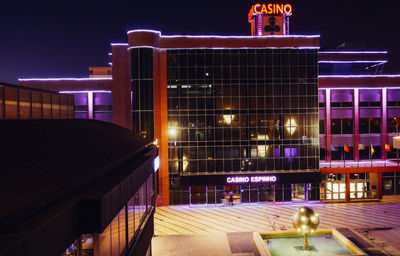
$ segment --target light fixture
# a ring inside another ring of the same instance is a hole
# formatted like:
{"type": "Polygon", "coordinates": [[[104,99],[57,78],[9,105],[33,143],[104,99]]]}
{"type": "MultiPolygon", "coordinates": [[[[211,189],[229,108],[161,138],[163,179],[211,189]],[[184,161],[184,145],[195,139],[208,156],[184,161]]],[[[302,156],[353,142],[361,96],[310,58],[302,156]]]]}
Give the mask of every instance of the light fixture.
{"type": "Polygon", "coordinates": [[[188,157],[184,156],[181,158],[183,159],[182,163],[183,171],[187,171],[186,170],[188,166],[188,163],[187,158],[188,157]]]}
{"type": "Polygon", "coordinates": [[[288,120],[285,125],[285,127],[290,134],[290,135],[294,135],[293,134],[295,131],[297,127],[297,125],[296,121],[292,118],[288,119],[288,120]]]}
{"type": "Polygon", "coordinates": [[[223,115],[223,119],[225,124],[228,125],[230,125],[231,124],[234,117],[234,115],[223,115]]]}

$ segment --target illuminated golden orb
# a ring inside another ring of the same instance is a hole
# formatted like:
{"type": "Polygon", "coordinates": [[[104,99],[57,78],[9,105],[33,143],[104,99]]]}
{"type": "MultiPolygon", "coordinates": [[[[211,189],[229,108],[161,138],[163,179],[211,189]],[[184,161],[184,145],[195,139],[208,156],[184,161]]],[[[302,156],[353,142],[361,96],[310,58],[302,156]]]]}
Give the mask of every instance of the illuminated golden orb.
{"type": "Polygon", "coordinates": [[[305,238],[304,247],[306,249],[308,249],[308,246],[307,235],[314,232],[318,227],[319,223],[319,215],[316,213],[310,208],[306,207],[300,207],[296,212],[293,217],[292,222],[295,229],[303,234],[305,238]]]}

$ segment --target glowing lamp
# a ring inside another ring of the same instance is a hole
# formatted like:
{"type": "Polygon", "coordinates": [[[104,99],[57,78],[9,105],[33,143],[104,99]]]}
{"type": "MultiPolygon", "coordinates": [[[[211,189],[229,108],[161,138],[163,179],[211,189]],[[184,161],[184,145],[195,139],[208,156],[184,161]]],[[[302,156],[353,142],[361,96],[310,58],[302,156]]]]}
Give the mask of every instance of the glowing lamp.
{"type": "Polygon", "coordinates": [[[184,172],[185,172],[188,166],[188,163],[187,158],[188,157],[184,156],[182,158],[183,162],[182,160],[182,167],[184,172]]]}
{"type": "Polygon", "coordinates": [[[295,120],[291,118],[292,119],[288,119],[287,123],[286,121],[285,127],[290,134],[290,135],[294,135],[293,134],[295,131],[297,127],[297,124],[295,120]]]}
{"type": "Polygon", "coordinates": [[[304,241],[304,249],[306,250],[309,248],[308,245],[307,235],[314,232],[318,227],[319,223],[319,215],[312,210],[311,208],[305,207],[300,207],[296,212],[293,217],[292,220],[293,225],[296,230],[304,235],[305,240],[304,241]]]}
{"type": "Polygon", "coordinates": [[[176,138],[177,136],[177,132],[178,134],[177,128],[173,127],[169,127],[168,130],[168,136],[171,138],[176,138]]]}
{"type": "Polygon", "coordinates": [[[234,119],[234,115],[223,115],[223,119],[225,124],[228,125],[230,125],[231,124],[233,119],[234,119]]]}

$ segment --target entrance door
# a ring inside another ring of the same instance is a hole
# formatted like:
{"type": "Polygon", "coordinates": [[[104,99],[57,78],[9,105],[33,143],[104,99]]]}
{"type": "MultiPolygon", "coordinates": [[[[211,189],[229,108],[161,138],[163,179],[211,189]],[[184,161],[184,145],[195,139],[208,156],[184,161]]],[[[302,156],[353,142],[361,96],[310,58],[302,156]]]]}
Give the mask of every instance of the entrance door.
{"type": "Polygon", "coordinates": [[[306,200],[305,191],[306,187],[305,184],[292,184],[292,200],[295,201],[304,201],[306,200]]]}
{"type": "Polygon", "coordinates": [[[274,200],[274,185],[272,184],[263,184],[259,185],[259,201],[262,202],[273,202],[274,200]]]}

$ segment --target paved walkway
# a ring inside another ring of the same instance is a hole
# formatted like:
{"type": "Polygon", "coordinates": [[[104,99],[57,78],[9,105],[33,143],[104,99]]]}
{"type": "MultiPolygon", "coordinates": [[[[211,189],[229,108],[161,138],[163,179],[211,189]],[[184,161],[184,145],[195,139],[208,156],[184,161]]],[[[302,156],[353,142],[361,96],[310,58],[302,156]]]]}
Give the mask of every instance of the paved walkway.
{"type": "MultiPolygon", "coordinates": [[[[356,232],[367,241],[382,249],[389,255],[400,255],[400,197],[385,197],[382,202],[356,203],[279,203],[257,204],[245,204],[230,206],[219,205],[215,206],[206,205],[196,206],[191,205],[158,207],[155,216],[155,232],[156,238],[153,243],[156,249],[158,244],[154,244],[157,239],[166,239],[165,235],[201,235],[236,232],[258,232],[286,230],[292,230],[291,217],[299,206],[311,206],[320,216],[320,223],[319,228],[348,228],[356,232]]],[[[227,239],[221,234],[223,239],[227,239]]],[[[162,255],[156,253],[153,255],[162,255]]]]}

